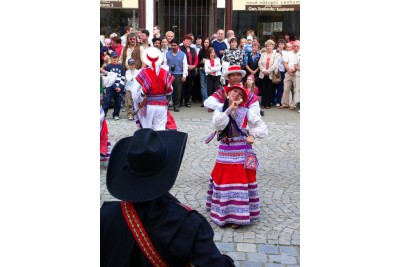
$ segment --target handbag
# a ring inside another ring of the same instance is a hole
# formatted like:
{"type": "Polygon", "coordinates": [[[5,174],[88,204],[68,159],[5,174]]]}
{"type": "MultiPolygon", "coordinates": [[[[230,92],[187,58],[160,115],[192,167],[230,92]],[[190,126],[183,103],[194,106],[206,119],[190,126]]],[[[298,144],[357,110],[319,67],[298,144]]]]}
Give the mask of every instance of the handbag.
{"type": "Polygon", "coordinates": [[[279,84],[281,81],[281,74],[279,70],[277,73],[277,74],[274,72],[272,72],[272,83],[275,84],[279,84]]]}
{"type": "Polygon", "coordinates": [[[258,160],[255,153],[251,152],[246,152],[246,156],[244,164],[244,169],[251,170],[252,170],[256,171],[258,168],[258,164],[259,166],[258,160]]]}

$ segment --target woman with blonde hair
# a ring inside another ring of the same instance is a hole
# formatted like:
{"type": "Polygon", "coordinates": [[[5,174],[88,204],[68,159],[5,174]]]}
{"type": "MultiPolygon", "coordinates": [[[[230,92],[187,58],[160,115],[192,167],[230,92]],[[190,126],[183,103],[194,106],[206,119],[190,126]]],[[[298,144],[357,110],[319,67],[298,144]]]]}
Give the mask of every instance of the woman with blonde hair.
{"type": "Polygon", "coordinates": [[[259,77],[261,81],[261,85],[260,89],[262,98],[261,103],[262,108],[269,109],[274,100],[274,93],[276,85],[272,83],[272,72],[278,73],[278,65],[280,56],[281,55],[274,50],[275,42],[272,40],[267,40],[265,43],[266,51],[261,56],[258,65],[260,69],[259,77]]]}

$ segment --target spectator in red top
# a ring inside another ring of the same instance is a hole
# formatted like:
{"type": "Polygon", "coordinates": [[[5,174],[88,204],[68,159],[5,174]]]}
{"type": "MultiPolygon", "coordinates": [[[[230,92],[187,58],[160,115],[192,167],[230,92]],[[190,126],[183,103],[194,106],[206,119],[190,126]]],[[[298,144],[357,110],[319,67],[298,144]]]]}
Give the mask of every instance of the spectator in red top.
{"type": "Polygon", "coordinates": [[[284,38],[286,42],[286,43],[290,43],[292,46],[295,39],[293,33],[286,33],[284,34],[284,38]]]}
{"type": "MultiPolygon", "coordinates": [[[[184,53],[185,53],[188,65],[188,75],[186,78],[186,82],[184,83],[182,88],[183,96],[181,99],[181,102],[183,98],[183,103],[185,106],[190,108],[191,106],[189,102],[191,95],[192,97],[194,82],[194,77],[199,74],[198,73],[197,69],[196,69],[198,65],[198,56],[195,48],[190,47],[193,41],[192,37],[189,35],[185,35],[183,40],[183,44],[184,45],[180,46],[180,50],[184,53]]],[[[182,102],[181,103],[180,107],[181,105],[182,107],[182,102]]]]}
{"type": "Polygon", "coordinates": [[[112,39],[112,47],[115,52],[117,52],[118,56],[118,60],[119,59],[122,53],[123,48],[124,48],[122,44],[121,43],[121,38],[117,36],[113,38],[112,39]]]}

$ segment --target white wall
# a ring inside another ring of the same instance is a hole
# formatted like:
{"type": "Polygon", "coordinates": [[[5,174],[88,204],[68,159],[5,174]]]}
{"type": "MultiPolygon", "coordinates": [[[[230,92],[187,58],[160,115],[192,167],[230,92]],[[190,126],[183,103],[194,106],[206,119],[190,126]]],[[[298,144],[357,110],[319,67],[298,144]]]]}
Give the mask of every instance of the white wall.
{"type": "MultiPolygon", "coordinates": [[[[149,31],[150,35],[149,36],[149,42],[150,44],[153,37],[153,23],[154,15],[153,17],[154,8],[153,1],[151,0],[149,1],[145,1],[146,3],[146,14],[145,29],[149,31]]],[[[140,17],[140,14],[139,15],[140,17]]]]}

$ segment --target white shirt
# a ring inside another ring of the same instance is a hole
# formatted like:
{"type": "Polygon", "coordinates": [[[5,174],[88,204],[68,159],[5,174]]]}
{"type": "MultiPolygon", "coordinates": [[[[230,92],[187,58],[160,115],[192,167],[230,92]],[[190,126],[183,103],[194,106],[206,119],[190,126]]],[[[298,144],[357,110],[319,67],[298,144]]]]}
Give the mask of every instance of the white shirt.
{"type": "Polygon", "coordinates": [[[122,36],[121,37],[121,44],[125,46],[127,42],[127,35],[126,34],[122,36]]]}
{"type": "Polygon", "coordinates": [[[214,67],[211,67],[211,63],[209,59],[206,59],[205,62],[204,66],[205,74],[208,76],[210,73],[215,72],[215,76],[220,76],[221,74],[221,67],[222,67],[220,59],[217,56],[214,60],[214,67]]]}
{"type": "Polygon", "coordinates": [[[132,91],[133,83],[134,82],[136,77],[139,72],[139,70],[134,69],[133,73],[129,68],[125,73],[125,89],[128,90],[132,91]],[[129,85],[128,83],[129,81],[129,85]]]}
{"type": "Polygon", "coordinates": [[[288,67],[291,69],[294,69],[294,64],[295,64],[299,63],[297,61],[297,56],[295,52],[294,51],[291,51],[287,52],[285,56],[283,61],[287,63],[288,63],[288,67]]]}
{"type": "MultiPolygon", "coordinates": [[[[278,63],[279,61],[278,66],[278,68],[280,72],[284,72],[285,71],[285,67],[284,66],[283,61],[285,57],[288,52],[289,51],[284,50],[280,52],[282,52],[282,57],[279,58],[278,63]]],[[[277,51],[278,53],[278,50],[277,51]]]]}
{"type": "Polygon", "coordinates": [[[228,42],[228,39],[226,37],[223,41],[224,41],[229,49],[230,46],[228,42]]]}

